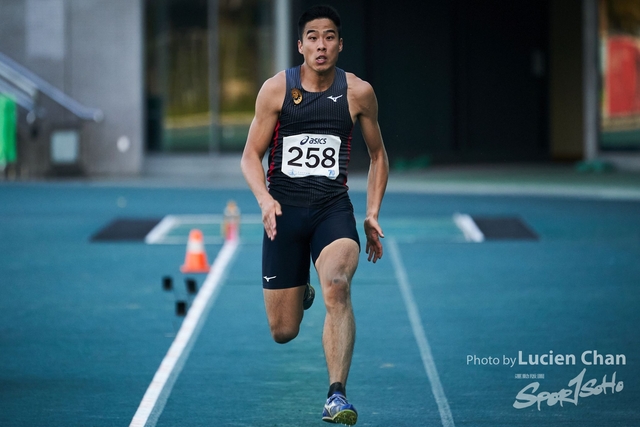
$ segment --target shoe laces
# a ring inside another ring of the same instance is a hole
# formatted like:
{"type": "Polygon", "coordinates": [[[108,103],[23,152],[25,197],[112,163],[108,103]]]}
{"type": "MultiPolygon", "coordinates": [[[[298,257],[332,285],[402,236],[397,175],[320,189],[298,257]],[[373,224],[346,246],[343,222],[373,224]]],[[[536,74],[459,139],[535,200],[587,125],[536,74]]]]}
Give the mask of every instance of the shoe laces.
{"type": "Polygon", "coordinates": [[[343,406],[348,404],[346,397],[339,393],[335,393],[329,398],[328,405],[331,406],[343,406]]]}

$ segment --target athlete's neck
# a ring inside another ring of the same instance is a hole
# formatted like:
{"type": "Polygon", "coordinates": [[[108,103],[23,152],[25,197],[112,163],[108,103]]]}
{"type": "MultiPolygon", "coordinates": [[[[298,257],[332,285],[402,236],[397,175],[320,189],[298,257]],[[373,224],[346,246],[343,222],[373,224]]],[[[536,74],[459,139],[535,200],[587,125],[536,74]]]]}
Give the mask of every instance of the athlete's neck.
{"type": "Polygon", "coordinates": [[[329,89],[333,83],[335,76],[335,67],[332,67],[326,70],[318,71],[312,69],[303,63],[301,67],[300,74],[301,83],[304,89],[308,92],[323,92],[329,89]]]}

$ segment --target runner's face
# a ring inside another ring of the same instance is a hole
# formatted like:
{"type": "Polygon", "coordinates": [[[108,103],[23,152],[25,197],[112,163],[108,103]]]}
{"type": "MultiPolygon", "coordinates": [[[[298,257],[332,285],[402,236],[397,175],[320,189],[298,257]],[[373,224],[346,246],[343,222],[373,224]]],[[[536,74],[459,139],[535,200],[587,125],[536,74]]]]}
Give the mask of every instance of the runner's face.
{"type": "Polygon", "coordinates": [[[304,57],[305,64],[315,71],[322,72],[332,69],[337,62],[339,52],[342,50],[342,39],[338,39],[338,31],[336,26],[331,19],[324,18],[309,21],[305,27],[303,32],[302,39],[298,41],[298,45],[299,51],[304,57]]]}

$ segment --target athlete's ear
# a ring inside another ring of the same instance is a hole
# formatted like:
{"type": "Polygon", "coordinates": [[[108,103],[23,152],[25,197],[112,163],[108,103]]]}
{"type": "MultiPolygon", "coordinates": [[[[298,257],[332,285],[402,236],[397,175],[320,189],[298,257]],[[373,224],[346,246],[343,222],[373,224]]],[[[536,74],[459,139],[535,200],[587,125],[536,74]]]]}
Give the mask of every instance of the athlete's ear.
{"type": "Polygon", "coordinates": [[[302,45],[302,41],[300,40],[298,40],[298,50],[300,54],[303,54],[302,45]]]}
{"type": "Polygon", "coordinates": [[[343,48],[343,40],[344,39],[340,38],[339,43],[339,52],[341,52],[343,48]]]}

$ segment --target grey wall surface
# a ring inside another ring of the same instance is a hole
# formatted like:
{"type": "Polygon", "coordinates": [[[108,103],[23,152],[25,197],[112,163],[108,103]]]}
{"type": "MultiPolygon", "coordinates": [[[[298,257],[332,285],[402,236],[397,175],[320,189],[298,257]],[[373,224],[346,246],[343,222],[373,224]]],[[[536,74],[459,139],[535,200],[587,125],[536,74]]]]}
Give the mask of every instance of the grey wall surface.
{"type": "Polygon", "coordinates": [[[71,95],[80,101],[103,109],[105,120],[98,125],[88,126],[90,143],[87,147],[87,171],[92,174],[137,174],[141,169],[143,150],[143,37],[142,0],[72,0],[70,13],[71,17],[70,28],[71,52],[69,60],[72,76],[69,91],[71,95]],[[127,151],[121,153],[116,144],[120,137],[129,138],[131,146],[127,151]]]}
{"type": "MultiPolygon", "coordinates": [[[[101,109],[105,119],[99,123],[86,122],[82,125],[81,168],[89,175],[135,175],[141,171],[143,152],[143,33],[142,0],[1,0],[0,5],[0,51],[13,59],[84,105],[101,109]],[[118,149],[117,142],[123,136],[130,141],[129,146],[120,145],[127,150],[118,149]]],[[[38,123],[38,137],[29,141],[21,141],[19,155],[31,175],[43,175],[50,171],[48,133],[53,128],[62,127],[73,121],[71,114],[52,110],[47,121],[38,123]]]]}

